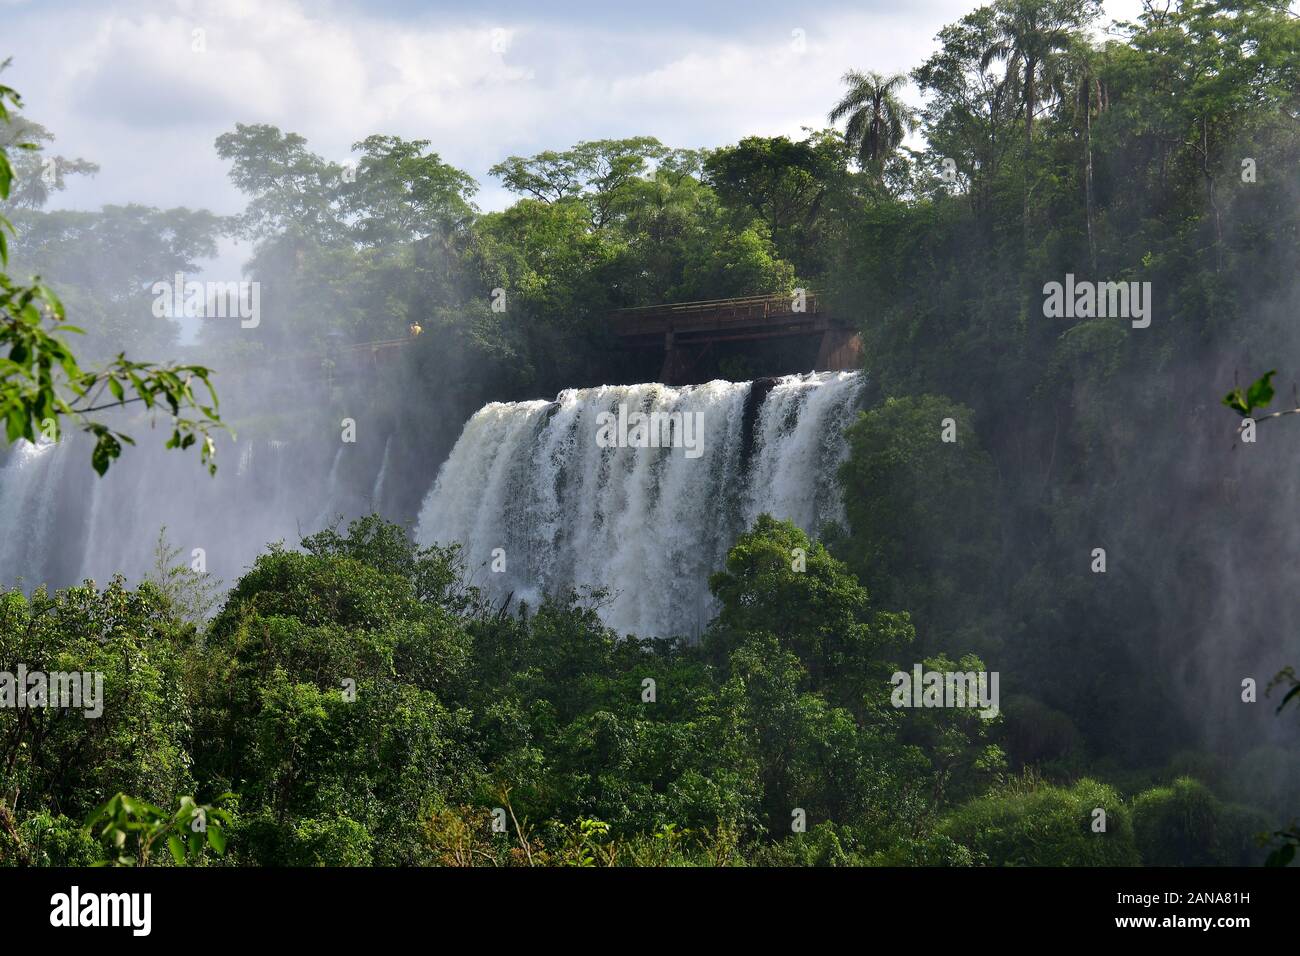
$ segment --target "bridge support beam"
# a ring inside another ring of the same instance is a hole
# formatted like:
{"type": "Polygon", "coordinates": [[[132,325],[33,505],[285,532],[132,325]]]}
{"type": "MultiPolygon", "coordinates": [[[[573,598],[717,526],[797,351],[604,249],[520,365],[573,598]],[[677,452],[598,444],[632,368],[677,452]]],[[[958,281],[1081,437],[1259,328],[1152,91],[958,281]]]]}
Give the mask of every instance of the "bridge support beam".
{"type": "Polygon", "coordinates": [[[678,345],[672,342],[672,332],[666,336],[664,361],[661,367],[659,382],[668,385],[676,385],[687,384],[692,371],[711,349],[712,343],[708,341],[700,344],[678,345]]]}
{"type": "Polygon", "coordinates": [[[674,380],[678,371],[677,367],[679,357],[678,353],[674,348],[674,335],[671,329],[665,333],[664,352],[664,358],[659,377],[659,381],[664,384],[674,384],[674,380]]]}
{"type": "Polygon", "coordinates": [[[860,335],[851,329],[830,328],[823,332],[819,346],[815,368],[819,371],[848,371],[857,369],[860,365],[862,346],[860,335]]]}

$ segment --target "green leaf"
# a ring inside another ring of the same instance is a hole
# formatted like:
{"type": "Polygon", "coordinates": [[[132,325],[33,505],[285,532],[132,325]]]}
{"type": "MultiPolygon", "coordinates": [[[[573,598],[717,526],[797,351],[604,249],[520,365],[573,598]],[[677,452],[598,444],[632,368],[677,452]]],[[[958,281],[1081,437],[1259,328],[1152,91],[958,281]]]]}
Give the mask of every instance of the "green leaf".
{"type": "Polygon", "coordinates": [[[168,839],[167,843],[172,857],[178,866],[185,866],[185,847],[183,842],[179,836],[173,834],[168,839]]]}
{"type": "Polygon", "coordinates": [[[6,436],[8,443],[12,444],[22,437],[27,423],[27,416],[24,408],[15,405],[9,410],[6,420],[6,436]]]}
{"type": "Polygon", "coordinates": [[[1256,408],[1261,408],[1269,404],[1274,395],[1274,389],[1271,383],[1271,378],[1276,374],[1276,370],[1271,370],[1250,385],[1245,392],[1240,388],[1235,388],[1222,399],[1222,404],[1236,411],[1243,417],[1250,417],[1256,408]]]}
{"type": "Polygon", "coordinates": [[[1271,867],[1285,867],[1289,865],[1295,854],[1296,846],[1292,843],[1288,843],[1271,852],[1266,861],[1264,866],[1271,867]]]}
{"type": "Polygon", "coordinates": [[[1269,404],[1274,395],[1274,389],[1271,383],[1271,378],[1276,374],[1276,370],[1271,370],[1250,385],[1246,398],[1247,403],[1251,409],[1260,408],[1269,404]]]}
{"type": "Polygon", "coordinates": [[[219,854],[224,854],[226,845],[226,838],[224,832],[221,827],[210,826],[207,831],[207,837],[208,843],[215,852],[219,854]]]}
{"type": "Polygon", "coordinates": [[[120,456],[121,450],[121,445],[113,435],[105,431],[99,434],[94,448],[92,452],[92,467],[102,477],[106,472],[113,460],[120,456]]]}
{"type": "Polygon", "coordinates": [[[1240,389],[1234,389],[1222,398],[1222,404],[1236,411],[1244,417],[1250,413],[1246,404],[1245,398],[1240,389]]]}

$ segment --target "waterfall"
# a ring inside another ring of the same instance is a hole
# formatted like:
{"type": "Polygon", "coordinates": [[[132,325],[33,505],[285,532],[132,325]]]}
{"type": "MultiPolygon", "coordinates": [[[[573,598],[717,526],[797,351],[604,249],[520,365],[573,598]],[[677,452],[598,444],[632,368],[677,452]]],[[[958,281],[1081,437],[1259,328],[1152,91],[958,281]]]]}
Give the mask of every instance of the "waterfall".
{"type": "Polygon", "coordinates": [[[343,455],[345,446],[340,445],[333,457],[326,481],[323,507],[316,515],[312,523],[312,530],[316,530],[327,526],[337,510],[337,503],[339,499],[339,470],[343,455]]]}
{"type": "Polygon", "coordinates": [[[421,545],[461,543],[475,583],[500,600],[509,595],[536,603],[544,593],[571,586],[608,589],[612,599],[600,612],[607,623],[620,632],[647,635],[697,635],[717,610],[706,585],[709,573],[719,569],[733,540],[762,512],[790,520],[812,533],[843,516],[834,477],[848,450],[842,434],[852,419],[862,382],[858,372],[796,375],[753,383],[715,382],[679,388],[655,384],[565,390],[555,400],[488,404],[469,420],[422,506],[416,537],[421,545]],[[665,434],[680,440],[675,447],[641,447],[645,437],[629,431],[628,447],[602,447],[599,431],[621,408],[626,411],[677,417],[665,434]],[[695,451],[685,446],[692,436],[687,420],[698,422],[695,451]]]}
{"type": "Polygon", "coordinates": [[[230,585],[270,542],[283,541],[292,546],[341,514],[346,521],[367,512],[366,492],[390,494],[396,480],[391,465],[382,480],[367,472],[362,486],[352,487],[343,449],[335,448],[336,430],[306,440],[218,438],[220,469],[212,478],[193,455],[169,451],[151,437],[127,448],[102,478],[90,469],[90,439],[72,432],[56,445],[17,442],[0,464],[0,588],[22,581],[27,590],[42,583],[59,588],[91,577],[102,586],[118,571],[133,583],[152,571],[160,527],[166,525],[169,542],[186,556],[201,547],[216,578],[230,585]]]}
{"type": "Polygon", "coordinates": [[[5,569],[6,577],[0,584],[11,585],[21,575],[31,582],[39,582],[47,567],[49,552],[49,534],[53,519],[54,498],[45,491],[58,483],[65,456],[57,455],[55,443],[42,441],[35,444],[20,439],[0,473],[0,486],[6,490],[0,501],[0,569],[5,569]],[[22,565],[20,554],[27,564],[22,565]]]}
{"type": "Polygon", "coordinates": [[[389,467],[392,435],[389,435],[385,442],[380,467],[371,491],[370,500],[370,509],[377,512],[382,512],[382,497],[389,467]]]}

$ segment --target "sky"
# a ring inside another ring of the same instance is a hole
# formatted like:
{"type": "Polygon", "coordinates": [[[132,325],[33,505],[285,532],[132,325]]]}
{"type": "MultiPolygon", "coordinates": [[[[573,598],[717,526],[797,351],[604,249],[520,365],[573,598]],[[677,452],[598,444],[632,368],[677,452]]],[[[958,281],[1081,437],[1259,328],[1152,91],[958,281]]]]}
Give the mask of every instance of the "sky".
{"type": "MultiPolygon", "coordinates": [[[[336,162],[348,159],[351,144],[374,132],[428,140],[442,159],[471,173],[482,186],[476,202],[484,210],[501,209],[512,199],[488,174],[489,166],[508,156],[565,148],[581,140],[652,134],[671,147],[719,146],[749,135],[799,135],[802,127],[820,127],[843,89],[841,76],[849,68],[907,72],[934,51],[936,31],[977,6],[977,0],[829,0],[813,3],[766,0],[657,0],[645,4],[613,0],[430,2],[399,0],[0,0],[0,57],[13,56],[4,80],[24,97],[26,115],[55,133],[54,153],[91,159],[102,167],[94,177],[76,177],[50,205],[83,209],[128,202],[239,212],[243,204],[212,141],[239,122],[272,124],[307,137],[310,149],[336,162]]],[[[231,241],[209,270],[225,275],[248,255],[231,241]]],[[[1132,16],[1139,0],[1110,0],[1109,16],[1132,16]]]]}

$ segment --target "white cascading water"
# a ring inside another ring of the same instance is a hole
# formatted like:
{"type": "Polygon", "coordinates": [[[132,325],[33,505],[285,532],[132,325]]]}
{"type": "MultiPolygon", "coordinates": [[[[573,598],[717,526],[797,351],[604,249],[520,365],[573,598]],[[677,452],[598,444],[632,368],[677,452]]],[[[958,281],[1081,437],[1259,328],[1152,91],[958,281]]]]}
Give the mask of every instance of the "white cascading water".
{"type": "Polygon", "coordinates": [[[719,381],[679,388],[655,384],[565,390],[555,400],[488,404],[469,420],[422,506],[416,538],[421,545],[460,543],[474,582],[500,601],[509,596],[536,604],[541,595],[569,587],[607,589],[613,599],[600,610],[605,623],[621,633],[695,636],[717,611],[707,587],[708,574],[721,568],[730,544],[764,511],[813,532],[843,516],[834,474],[848,452],[843,432],[853,419],[862,383],[860,374],[842,372],[787,376],[777,380],[755,410],[749,401],[754,384],[719,381]],[[689,457],[683,448],[601,447],[597,440],[601,413],[616,413],[622,404],[630,411],[700,414],[699,457],[689,457]],[[747,403],[752,417],[749,454],[745,454],[747,403]],[[494,556],[504,558],[504,571],[493,571],[494,556]]]}
{"type": "Polygon", "coordinates": [[[27,591],[41,584],[59,588],[91,577],[102,586],[118,571],[134,583],[152,571],[161,527],[187,563],[200,548],[209,571],[229,586],[271,541],[296,543],[300,537],[368,512],[368,500],[361,488],[348,489],[344,465],[351,461],[352,481],[388,500],[397,481],[396,468],[379,460],[376,447],[351,444],[333,447],[339,433],[330,429],[330,442],[292,444],[270,438],[220,443],[221,470],[212,478],[193,455],[168,452],[156,437],[138,429],[139,444],[127,448],[102,479],[90,467],[90,441],[74,432],[57,444],[19,442],[0,459],[0,591],[21,581],[27,591]]]}
{"type": "Polygon", "coordinates": [[[58,485],[67,457],[56,453],[55,443],[42,442],[35,444],[20,440],[0,473],[0,486],[5,492],[0,498],[0,567],[16,566],[20,559],[26,562],[25,575],[29,581],[40,582],[46,573],[56,499],[48,490],[58,485]]]}
{"type": "Polygon", "coordinates": [[[382,513],[382,500],[389,467],[392,438],[390,434],[385,442],[380,465],[370,496],[370,507],[372,511],[382,513]]]}
{"type": "Polygon", "coordinates": [[[346,447],[341,445],[333,457],[326,481],[324,505],[315,518],[313,523],[315,527],[325,527],[333,515],[340,497],[339,492],[339,468],[346,447]]]}

